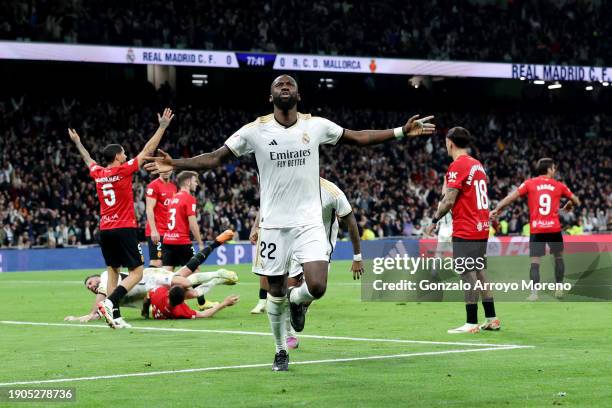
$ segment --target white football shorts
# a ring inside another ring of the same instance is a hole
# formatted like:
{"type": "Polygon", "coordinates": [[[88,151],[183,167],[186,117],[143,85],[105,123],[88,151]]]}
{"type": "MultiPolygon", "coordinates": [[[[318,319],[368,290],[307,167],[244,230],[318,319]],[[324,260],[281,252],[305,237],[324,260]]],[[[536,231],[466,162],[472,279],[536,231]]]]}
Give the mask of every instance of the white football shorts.
{"type": "Polygon", "coordinates": [[[253,264],[253,272],[259,275],[270,276],[281,276],[287,273],[293,262],[300,266],[304,263],[316,261],[324,261],[329,262],[330,252],[323,223],[314,225],[284,228],[260,229],[258,238],[256,259],[253,264]]]}

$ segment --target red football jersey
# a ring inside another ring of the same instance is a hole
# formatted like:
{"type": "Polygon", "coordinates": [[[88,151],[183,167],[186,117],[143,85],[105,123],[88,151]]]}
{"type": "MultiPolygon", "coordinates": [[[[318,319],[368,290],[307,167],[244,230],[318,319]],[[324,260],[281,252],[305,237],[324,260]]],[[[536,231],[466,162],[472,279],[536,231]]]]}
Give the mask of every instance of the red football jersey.
{"type": "Polygon", "coordinates": [[[169,303],[169,288],[162,286],[148,292],[151,303],[153,318],[161,320],[172,319],[191,319],[196,317],[197,312],[193,310],[184,302],[172,308],[169,303]]]}
{"type": "Polygon", "coordinates": [[[191,244],[189,224],[188,217],[196,214],[196,199],[186,191],[180,191],[171,199],[168,209],[168,218],[167,229],[164,235],[163,243],[171,245],[182,245],[191,244]]]}
{"type": "Polygon", "coordinates": [[[554,233],[562,231],[558,215],[561,197],[570,198],[573,194],[565,184],[554,179],[544,176],[540,176],[534,178],[528,179],[519,186],[518,191],[520,196],[527,196],[530,215],[530,233],[554,233]]]}
{"type": "Polygon", "coordinates": [[[95,180],[97,192],[100,204],[100,230],[106,230],[120,228],[137,228],[134,206],[132,182],[132,176],[139,168],[137,159],[132,159],[118,166],[110,168],[103,167],[95,163],[90,166],[90,175],[95,180]]]}
{"type": "MultiPolygon", "coordinates": [[[[176,186],[172,181],[165,182],[159,177],[147,185],[146,193],[146,197],[156,199],[156,203],[154,207],[154,216],[156,227],[160,235],[163,236],[167,229],[168,223],[168,207],[172,198],[178,190],[176,186]]],[[[151,233],[149,222],[147,222],[145,229],[145,236],[149,237],[151,233]]]]}
{"type": "Polygon", "coordinates": [[[452,209],[453,237],[468,239],[483,239],[488,238],[489,230],[489,204],[487,188],[487,177],[484,169],[482,165],[479,161],[468,155],[462,155],[451,163],[446,174],[447,188],[454,188],[459,190],[459,194],[452,209]]]}

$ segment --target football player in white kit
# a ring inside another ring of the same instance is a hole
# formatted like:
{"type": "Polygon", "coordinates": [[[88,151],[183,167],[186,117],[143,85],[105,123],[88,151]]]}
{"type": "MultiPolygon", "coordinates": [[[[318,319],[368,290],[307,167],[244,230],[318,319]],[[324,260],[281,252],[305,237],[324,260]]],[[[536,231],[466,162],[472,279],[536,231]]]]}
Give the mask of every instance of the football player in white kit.
{"type": "Polygon", "coordinates": [[[372,145],[406,137],[434,133],[435,125],[427,123],[432,117],[418,118],[418,114],[410,118],[405,125],[393,129],[356,131],[343,128],[324,118],[298,113],[297,105],[301,98],[296,80],[288,75],[281,75],[272,81],[269,100],[273,105],[273,113],[259,118],[244,126],[227,139],[224,146],[212,152],[186,159],[174,159],[161,150],[160,157],[147,157],[146,169],[155,173],[184,170],[205,170],[215,168],[244,155],[254,153],[260,177],[260,228],[257,258],[254,268],[256,273],[267,277],[269,288],[267,310],[276,347],[276,352],[272,368],[275,371],[287,371],[289,360],[287,351],[285,321],[290,308],[292,326],[299,332],[303,330],[306,309],[304,305],[323,296],[326,290],[328,265],[327,240],[323,224],[319,183],[319,146],[323,144],[335,145],[339,142],[361,146],[372,145]],[[287,273],[289,262],[293,257],[303,266],[305,283],[287,292],[287,273]]]}
{"type": "MultiPolygon", "coordinates": [[[[149,291],[162,286],[169,286],[180,285],[186,289],[186,299],[196,298],[207,293],[215,286],[221,284],[232,285],[237,283],[238,278],[235,272],[224,269],[220,269],[215,271],[194,273],[186,278],[175,273],[162,268],[150,267],[143,270],[143,279],[127,293],[121,303],[121,307],[142,308],[149,291]],[[198,286],[192,289],[194,285],[198,286]]],[[[107,270],[98,275],[87,276],[84,282],[86,288],[96,295],[94,306],[100,301],[105,299],[107,295],[107,270]]],[[[83,323],[100,318],[96,309],[83,316],[68,316],[63,319],[66,321],[78,321],[83,323]]],[[[120,273],[119,282],[127,275],[120,273]]],[[[130,326],[127,322],[123,321],[124,328],[130,326]]]]}
{"type": "MultiPolygon", "coordinates": [[[[322,218],[327,239],[327,249],[330,261],[334,251],[340,224],[348,232],[353,248],[353,259],[351,270],[354,279],[359,279],[363,272],[363,266],[360,243],[360,237],[357,222],[349,202],[342,190],[333,183],[320,177],[320,185],[322,209],[322,218]]],[[[292,258],[290,262],[288,273],[288,288],[300,286],[303,282],[303,267],[297,260],[292,258]]],[[[296,333],[290,323],[288,314],[286,325],[287,334],[286,334],[288,349],[294,349],[300,344],[296,333]]],[[[257,222],[253,227],[250,238],[253,244],[257,242],[259,233],[259,226],[257,222]]],[[[260,281],[260,290],[267,291],[267,283],[263,277],[260,281]]]]}
{"type": "MultiPolygon", "coordinates": [[[[452,250],[452,218],[451,211],[444,215],[437,224],[438,233],[437,231],[437,244],[435,254],[436,259],[446,256],[451,256],[452,250]]],[[[435,279],[439,278],[439,271],[434,269],[432,272],[432,278],[435,279]]],[[[446,178],[445,176],[442,191],[442,196],[446,195],[446,178]]]]}

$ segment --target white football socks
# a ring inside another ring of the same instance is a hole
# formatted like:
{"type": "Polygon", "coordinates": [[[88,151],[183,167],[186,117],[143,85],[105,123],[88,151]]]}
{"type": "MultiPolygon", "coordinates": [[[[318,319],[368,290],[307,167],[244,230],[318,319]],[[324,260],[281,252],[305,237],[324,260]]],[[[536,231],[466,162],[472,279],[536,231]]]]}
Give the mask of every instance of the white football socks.
{"type": "Polygon", "coordinates": [[[300,304],[314,301],[315,297],[311,295],[309,291],[305,280],[301,286],[294,288],[291,292],[290,298],[290,302],[294,304],[300,304]]]}
{"type": "Polygon", "coordinates": [[[268,293],[267,302],[267,312],[275,342],[277,354],[281,350],[287,351],[286,334],[286,323],[289,316],[289,310],[286,296],[278,297],[273,296],[268,293]]]}
{"type": "Polygon", "coordinates": [[[214,279],[219,277],[219,274],[216,272],[200,272],[198,273],[194,273],[188,276],[187,278],[193,286],[194,285],[198,285],[209,282],[210,281],[214,279]]]}

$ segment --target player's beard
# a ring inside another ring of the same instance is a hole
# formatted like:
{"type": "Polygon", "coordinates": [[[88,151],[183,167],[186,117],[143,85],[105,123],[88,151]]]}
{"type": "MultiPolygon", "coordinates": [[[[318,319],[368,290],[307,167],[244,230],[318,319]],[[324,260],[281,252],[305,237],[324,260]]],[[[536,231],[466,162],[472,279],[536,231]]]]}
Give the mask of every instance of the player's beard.
{"type": "Polygon", "coordinates": [[[285,111],[291,110],[292,109],[296,106],[297,102],[297,95],[290,94],[288,98],[285,99],[281,98],[280,93],[279,95],[273,96],[273,104],[279,109],[285,111]]]}

